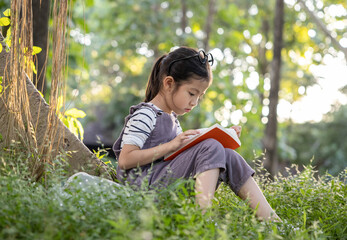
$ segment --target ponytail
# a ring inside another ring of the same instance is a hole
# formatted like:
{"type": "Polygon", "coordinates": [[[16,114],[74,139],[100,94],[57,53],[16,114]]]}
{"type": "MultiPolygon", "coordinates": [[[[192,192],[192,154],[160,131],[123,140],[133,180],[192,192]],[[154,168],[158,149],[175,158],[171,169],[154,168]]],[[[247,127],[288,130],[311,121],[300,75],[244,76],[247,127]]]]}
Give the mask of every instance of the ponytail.
{"type": "Polygon", "coordinates": [[[160,67],[163,60],[167,55],[163,55],[157,60],[153,67],[150,75],[148,81],[145,95],[145,99],[144,102],[148,102],[152,100],[159,92],[162,84],[160,80],[161,79],[160,75],[161,75],[160,67]]]}

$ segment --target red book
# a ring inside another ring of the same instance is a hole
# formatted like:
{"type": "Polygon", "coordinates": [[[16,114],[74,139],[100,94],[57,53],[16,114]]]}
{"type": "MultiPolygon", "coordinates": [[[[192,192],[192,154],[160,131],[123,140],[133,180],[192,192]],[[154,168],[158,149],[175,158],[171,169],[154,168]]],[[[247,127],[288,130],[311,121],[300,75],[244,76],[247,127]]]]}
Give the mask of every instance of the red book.
{"type": "Polygon", "coordinates": [[[165,161],[174,159],[175,157],[187,149],[206,139],[212,138],[220,142],[224,147],[225,148],[235,149],[241,146],[241,143],[234,129],[228,128],[229,129],[224,128],[218,124],[214,124],[214,125],[210,127],[205,129],[201,129],[199,134],[195,135],[189,140],[185,143],[186,144],[174,152],[167,154],[164,158],[165,161]]]}

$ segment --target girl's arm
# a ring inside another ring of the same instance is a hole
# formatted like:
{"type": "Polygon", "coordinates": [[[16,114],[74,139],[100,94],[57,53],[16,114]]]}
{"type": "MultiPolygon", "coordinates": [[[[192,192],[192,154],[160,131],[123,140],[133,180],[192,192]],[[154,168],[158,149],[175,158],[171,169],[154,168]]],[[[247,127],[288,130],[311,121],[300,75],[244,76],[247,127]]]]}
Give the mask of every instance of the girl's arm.
{"type": "Polygon", "coordinates": [[[188,140],[190,135],[194,135],[200,132],[197,130],[189,130],[180,134],[171,141],[157,146],[152,148],[142,150],[137,146],[128,144],[124,144],[119,157],[118,164],[120,168],[125,170],[139,166],[142,166],[152,162],[162,157],[171,152],[175,151],[179,148],[188,140]]]}

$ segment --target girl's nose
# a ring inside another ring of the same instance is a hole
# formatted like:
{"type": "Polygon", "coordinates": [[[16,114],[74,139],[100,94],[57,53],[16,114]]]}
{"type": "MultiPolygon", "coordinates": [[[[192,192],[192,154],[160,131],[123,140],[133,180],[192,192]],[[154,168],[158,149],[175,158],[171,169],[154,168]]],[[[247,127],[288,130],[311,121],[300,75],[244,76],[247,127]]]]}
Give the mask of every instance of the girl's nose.
{"type": "Polygon", "coordinates": [[[198,97],[197,99],[193,99],[190,104],[190,105],[195,106],[198,104],[198,97]]]}

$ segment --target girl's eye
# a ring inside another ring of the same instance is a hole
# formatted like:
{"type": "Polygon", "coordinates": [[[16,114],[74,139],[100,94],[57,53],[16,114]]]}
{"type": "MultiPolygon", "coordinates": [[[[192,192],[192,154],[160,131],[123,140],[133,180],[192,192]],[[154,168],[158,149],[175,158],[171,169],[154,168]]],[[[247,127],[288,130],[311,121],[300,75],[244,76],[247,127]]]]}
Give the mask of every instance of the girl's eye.
{"type": "Polygon", "coordinates": [[[189,93],[190,96],[193,96],[196,95],[190,92],[189,93]]]}

